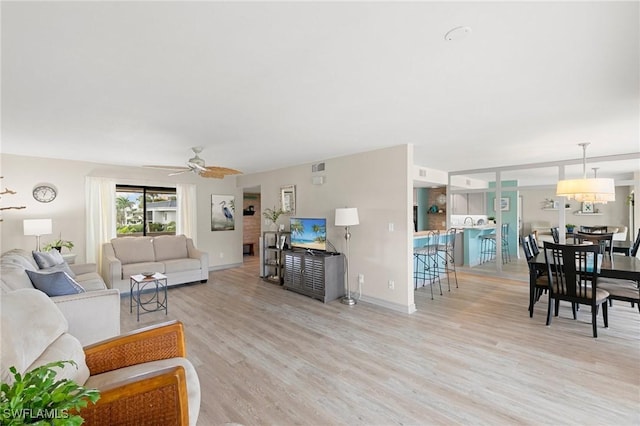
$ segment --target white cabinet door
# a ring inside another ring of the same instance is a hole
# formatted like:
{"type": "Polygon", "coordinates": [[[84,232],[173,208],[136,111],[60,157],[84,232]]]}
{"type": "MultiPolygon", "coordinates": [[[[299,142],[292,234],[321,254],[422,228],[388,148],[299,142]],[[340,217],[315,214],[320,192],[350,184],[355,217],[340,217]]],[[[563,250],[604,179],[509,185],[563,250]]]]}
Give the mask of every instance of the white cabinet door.
{"type": "Polygon", "coordinates": [[[486,212],[485,193],[468,193],[468,210],[469,214],[476,215],[482,215],[486,214],[486,212]]]}
{"type": "Polygon", "coordinates": [[[453,210],[452,214],[459,215],[468,215],[468,207],[467,194],[457,193],[453,195],[453,210]]]}

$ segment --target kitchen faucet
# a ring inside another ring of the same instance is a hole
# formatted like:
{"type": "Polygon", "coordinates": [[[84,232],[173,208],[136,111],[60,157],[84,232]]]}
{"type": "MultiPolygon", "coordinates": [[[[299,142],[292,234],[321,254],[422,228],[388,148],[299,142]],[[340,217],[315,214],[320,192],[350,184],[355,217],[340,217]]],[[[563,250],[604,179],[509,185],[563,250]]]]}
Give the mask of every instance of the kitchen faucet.
{"type": "Polygon", "coordinates": [[[465,217],[463,224],[464,225],[468,224],[467,223],[467,219],[469,219],[471,222],[471,226],[474,226],[474,221],[472,217],[465,217]]]}

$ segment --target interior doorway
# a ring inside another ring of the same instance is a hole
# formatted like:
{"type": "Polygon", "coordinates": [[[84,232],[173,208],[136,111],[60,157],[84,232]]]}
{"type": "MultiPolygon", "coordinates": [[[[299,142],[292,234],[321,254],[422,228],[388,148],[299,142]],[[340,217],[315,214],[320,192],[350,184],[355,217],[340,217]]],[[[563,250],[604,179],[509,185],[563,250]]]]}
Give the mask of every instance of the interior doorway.
{"type": "Polygon", "coordinates": [[[259,244],[261,233],[261,198],[260,193],[261,189],[258,185],[257,187],[244,188],[243,192],[242,215],[243,219],[242,223],[243,229],[243,262],[253,260],[259,256],[259,244]]]}

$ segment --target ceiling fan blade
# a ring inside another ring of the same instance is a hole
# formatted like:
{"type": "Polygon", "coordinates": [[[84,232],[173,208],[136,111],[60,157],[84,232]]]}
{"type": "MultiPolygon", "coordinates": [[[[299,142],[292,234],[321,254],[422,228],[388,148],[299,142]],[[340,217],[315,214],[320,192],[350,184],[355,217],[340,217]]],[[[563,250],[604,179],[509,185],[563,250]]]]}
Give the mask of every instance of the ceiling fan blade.
{"type": "Polygon", "coordinates": [[[186,171],[191,170],[187,167],[181,166],[173,166],[153,165],[145,165],[141,167],[147,168],[163,170],[182,170],[186,171]]]}
{"type": "Polygon", "coordinates": [[[168,176],[174,176],[189,172],[192,170],[187,169],[183,169],[185,170],[182,170],[174,172],[168,174],[168,176]]]}
{"type": "Polygon", "coordinates": [[[212,166],[205,167],[205,170],[200,172],[200,176],[208,178],[214,178],[223,179],[226,175],[243,174],[239,171],[234,169],[229,168],[212,166]]]}

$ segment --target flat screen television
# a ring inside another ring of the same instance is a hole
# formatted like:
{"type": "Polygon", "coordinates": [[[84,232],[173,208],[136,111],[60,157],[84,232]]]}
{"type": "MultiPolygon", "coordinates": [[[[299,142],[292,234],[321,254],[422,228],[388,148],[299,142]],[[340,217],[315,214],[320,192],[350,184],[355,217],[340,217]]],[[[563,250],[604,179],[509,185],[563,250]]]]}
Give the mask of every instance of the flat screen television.
{"type": "Polygon", "coordinates": [[[292,248],[326,251],[326,218],[290,218],[291,244],[292,248]]]}

